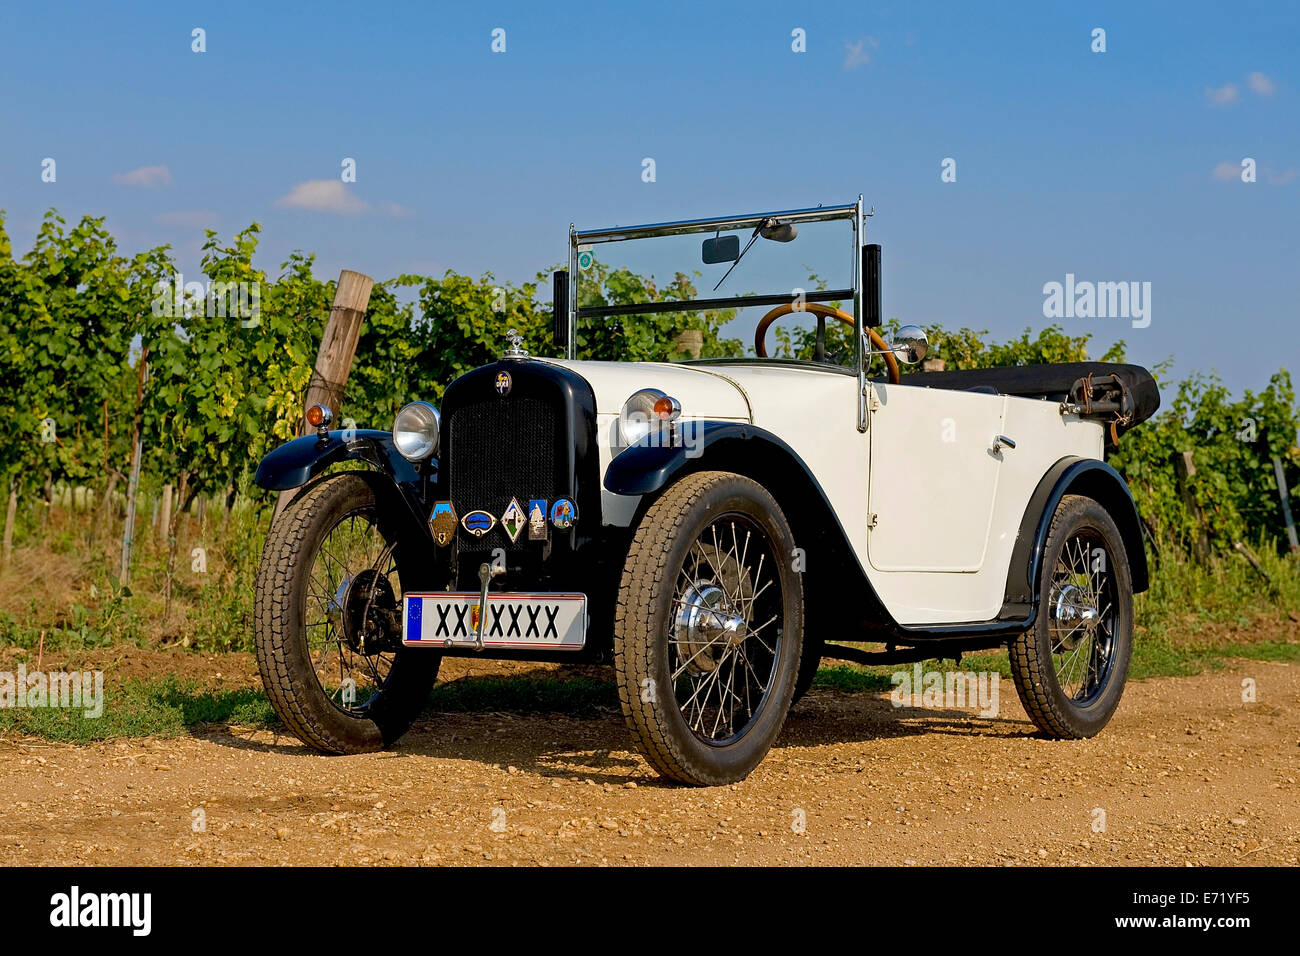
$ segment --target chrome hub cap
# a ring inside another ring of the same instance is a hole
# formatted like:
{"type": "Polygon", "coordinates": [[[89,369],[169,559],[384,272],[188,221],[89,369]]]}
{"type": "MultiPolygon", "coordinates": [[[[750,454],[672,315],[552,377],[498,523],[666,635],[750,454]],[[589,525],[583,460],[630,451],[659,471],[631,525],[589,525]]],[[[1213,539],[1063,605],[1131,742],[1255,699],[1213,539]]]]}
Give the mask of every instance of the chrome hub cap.
{"type": "Polygon", "coordinates": [[[743,617],[728,608],[725,591],[715,584],[699,587],[688,587],[680,600],[673,630],[673,639],[684,655],[686,671],[694,676],[713,672],[729,647],[735,647],[743,641],[746,630],[746,623],[743,617]]]}
{"type": "Polygon", "coordinates": [[[1116,584],[1109,570],[1109,555],[1100,536],[1085,529],[1067,541],[1053,571],[1049,596],[1048,624],[1055,676],[1065,696],[1082,703],[1088,702],[1102,690],[1110,671],[1116,621],[1116,584]]]}
{"type": "Polygon", "coordinates": [[[1073,584],[1069,584],[1061,589],[1053,606],[1053,618],[1057,626],[1063,628],[1065,634],[1061,639],[1061,645],[1072,651],[1083,637],[1089,636],[1094,631],[1099,620],[1098,608],[1089,601],[1087,593],[1081,588],[1073,584]]]}

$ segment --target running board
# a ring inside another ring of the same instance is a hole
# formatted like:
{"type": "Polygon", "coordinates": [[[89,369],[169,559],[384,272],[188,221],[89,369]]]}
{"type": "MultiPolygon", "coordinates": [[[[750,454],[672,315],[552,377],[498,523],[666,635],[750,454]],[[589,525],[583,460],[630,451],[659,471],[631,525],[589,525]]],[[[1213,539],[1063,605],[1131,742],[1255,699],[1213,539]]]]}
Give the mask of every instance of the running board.
{"type": "Polygon", "coordinates": [[[963,653],[984,650],[991,650],[1002,646],[1004,641],[991,642],[988,638],[967,640],[950,640],[918,646],[896,647],[890,643],[885,651],[869,651],[832,643],[823,644],[821,657],[844,660],[867,666],[918,662],[927,660],[950,659],[958,660],[963,653]]]}

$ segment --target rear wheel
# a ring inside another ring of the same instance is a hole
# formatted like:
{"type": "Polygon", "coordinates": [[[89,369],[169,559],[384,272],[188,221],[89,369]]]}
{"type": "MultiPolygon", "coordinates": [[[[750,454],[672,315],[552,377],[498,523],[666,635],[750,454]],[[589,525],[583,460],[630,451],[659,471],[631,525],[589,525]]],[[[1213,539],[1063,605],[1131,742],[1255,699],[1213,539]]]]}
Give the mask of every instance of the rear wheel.
{"type": "Polygon", "coordinates": [[[796,703],[802,699],[811,688],[821,663],[824,642],[805,633],[800,667],[796,682],[792,704],[796,703]]]}
{"type": "Polygon", "coordinates": [[[345,473],[323,480],[293,501],[269,531],[257,577],[254,626],[257,658],[264,685],[277,715],[301,741],[323,753],[342,754],[377,750],[399,738],[426,703],[442,655],[401,645],[402,560],[413,546],[402,538],[400,520],[383,514],[368,483],[358,475],[345,473]]]}
{"type": "Polygon", "coordinates": [[[794,547],[791,529],[774,499],[757,483],[734,474],[702,471],[675,483],[650,507],[638,527],[625,564],[615,619],[615,662],[622,709],[644,755],[659,772],[672,779],[695,785],[719,785],[741,780],[762,760],[779,734],[792,699],[800,660],[803,618],[802,584],[790,558],[794,547]]]}
{"type": "Polygon", "coordinates": [[[1109,513],[1096,501],[1082,496],[1065,496],[1055,514],[1046,544],[1035,627],[1010,643],[1011,671],[1020,699],[1031,720],[1043,732],[1055,738],[1087,738],[1099,733],[1111,718],[1122,696],[1132,648],[1133,626],[1133,596],[1130,567],[1121,535],[1109,513]]]}

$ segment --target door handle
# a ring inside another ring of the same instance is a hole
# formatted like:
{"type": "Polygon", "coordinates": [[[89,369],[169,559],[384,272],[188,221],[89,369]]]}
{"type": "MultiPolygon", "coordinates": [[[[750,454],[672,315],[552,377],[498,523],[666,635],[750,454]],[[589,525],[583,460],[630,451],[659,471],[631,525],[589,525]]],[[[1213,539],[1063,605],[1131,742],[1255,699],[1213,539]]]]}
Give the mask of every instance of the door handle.
{"type": "Polygon", "coordinates": [[[1004,435],[997,435],[994,440],[992,446],[992,451],[997,454],[1001,451],[1003,446],[1014,450],[1016,447],[1016,442],[1010,438],[1004,435]]]}

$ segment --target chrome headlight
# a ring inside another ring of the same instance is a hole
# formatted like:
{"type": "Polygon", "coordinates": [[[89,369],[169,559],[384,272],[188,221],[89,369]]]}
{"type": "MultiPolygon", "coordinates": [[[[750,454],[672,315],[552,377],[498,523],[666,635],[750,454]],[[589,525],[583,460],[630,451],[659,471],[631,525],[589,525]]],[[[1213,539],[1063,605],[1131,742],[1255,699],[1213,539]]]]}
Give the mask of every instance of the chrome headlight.
{"type": "Polygon", "coordinates": [[[418,401],[406,405],[396,414],[392,429],[394,445],[403,458],[416,462],[429,458],[437,452],[439,442],[440,418],[438,410],[430,403],[418,401]]]}
{"type": "Polygon", "coordinates": [[[621,444],[625,447],[635,444],[654,432],[658,432],[662,425],[676,420],[681,414],[681,403],[657,388],[644,388],[632,394],[625,402],[619,414],[618,427],[621,444]]]}

